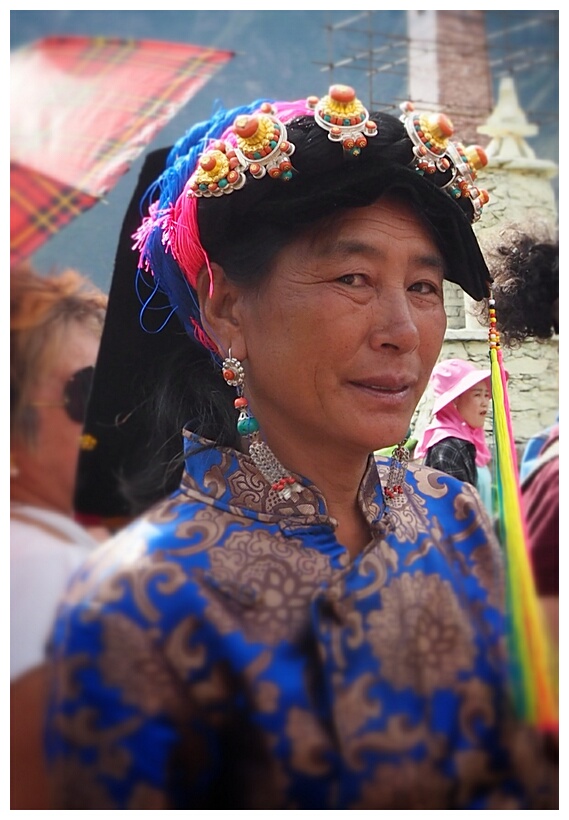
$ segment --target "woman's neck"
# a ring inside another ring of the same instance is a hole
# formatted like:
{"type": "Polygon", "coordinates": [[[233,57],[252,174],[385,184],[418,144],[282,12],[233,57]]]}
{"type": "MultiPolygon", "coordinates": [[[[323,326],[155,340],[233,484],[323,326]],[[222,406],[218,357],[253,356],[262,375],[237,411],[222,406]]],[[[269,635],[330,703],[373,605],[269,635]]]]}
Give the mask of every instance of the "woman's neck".
{"type": "Polygon", "coordinates": [[[339,523],[336,533],[339,542],[346,547],[352,559],[370,542],[371,535],[368,524],[361,509],[358,498],[360,486],[367,467],[369,454],[352,454],[341,448],[325,452],[314,452],[309,446],[303,447],[301,452],[296,452],[290,446],[284,448],[282,457],[277,451],[278,447],[273,451],[275,455],[287,469],[310,480],[318,489],[325,499],[329,515],[339,523]]]}
{"type": "Polygon", "coordinates": [[[73,516],[73,510],[71,502],[67,508],[63,503],[58,505],[56,501],[46,499],[43,494],[17,481],[11,481],[10,499],[15,502],[47,510],[51,510],[69,516],[73,516]]]}

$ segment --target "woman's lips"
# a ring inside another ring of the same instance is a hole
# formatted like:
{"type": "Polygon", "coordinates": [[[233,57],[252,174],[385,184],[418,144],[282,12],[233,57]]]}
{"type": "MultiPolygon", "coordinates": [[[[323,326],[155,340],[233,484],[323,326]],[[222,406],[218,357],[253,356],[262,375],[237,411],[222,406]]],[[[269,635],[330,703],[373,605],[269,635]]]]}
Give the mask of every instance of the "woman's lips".
{"type": "Polygon", "coordinates": [[[409,382],[393,381],[386,382],[385,379],[367,379],[363,380],[351,381],[350,385],[363,392],[367,393],[368,395],[383,399],[402,400],[409,396],[411,389],[409,382]]]}

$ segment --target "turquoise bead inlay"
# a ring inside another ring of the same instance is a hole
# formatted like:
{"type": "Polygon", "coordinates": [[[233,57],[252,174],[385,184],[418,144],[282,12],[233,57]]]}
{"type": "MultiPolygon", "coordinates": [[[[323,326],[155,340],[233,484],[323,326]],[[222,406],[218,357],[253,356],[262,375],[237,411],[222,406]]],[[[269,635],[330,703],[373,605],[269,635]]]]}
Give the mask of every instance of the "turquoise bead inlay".
{"type": "Polygon", "coordinates": [[[248,435],[255,432],[259,431],[259,425],[256,419],[251,416],[250,416],[239,419],[237,425],[237,430],[240,435],[248,435]]]}

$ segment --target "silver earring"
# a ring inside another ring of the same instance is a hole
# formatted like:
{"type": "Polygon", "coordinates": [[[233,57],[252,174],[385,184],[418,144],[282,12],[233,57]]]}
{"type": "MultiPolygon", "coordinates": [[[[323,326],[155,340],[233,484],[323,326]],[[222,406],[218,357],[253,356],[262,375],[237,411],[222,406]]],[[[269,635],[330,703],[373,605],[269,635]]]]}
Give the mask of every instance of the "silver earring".
{"type": "Polygon", "coordinates": [[[260,437],[258,421],[250,411],[247,398],[243,395],[245,379],[243,364],[233,356],[229,347],[228,355],[222,363],[222,375],[226,382],[237,389],[237,397],[234,402],[234,406],[239,412],[237,424],[237,429],[240,435],[249,439],[249,454],[254,464],[274,491],[283,499],[296,501],[303,487],[289,474],[278,460],[269,447],[260,437]]]}
{"type": "Polygon", "coordinates": [[[237,388],[238,395],[234,402],[234,406],[239,411],[239,415],[237,423],[237,430],[241,436],[247,436],[252,434],[258,432],[259,428],[258,422],[249,410],[248,401],[243,394],[243,390],[245,378],[244,370],[241,362],[231,355],[231,348],[229,348],[228,356],[224,360],[222,364],[222,373],[223,377],[228,384],[237,388]]]}

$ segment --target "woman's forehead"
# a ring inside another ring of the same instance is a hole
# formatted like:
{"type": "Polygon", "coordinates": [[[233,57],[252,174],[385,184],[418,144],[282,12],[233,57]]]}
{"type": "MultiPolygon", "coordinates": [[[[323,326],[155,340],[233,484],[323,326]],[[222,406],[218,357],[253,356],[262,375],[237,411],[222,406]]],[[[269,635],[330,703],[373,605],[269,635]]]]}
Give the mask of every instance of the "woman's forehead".
{"type": "Polygon", "coordinates": [[[434,252],[438,246],[434,228],[430,224],[416,209],[413,204],[401,198],[387,194],[379,198],[369,205],[343,210],[316,223],[306,229],[306,234],[316,246],[322,245],[326,248],[333,248],[337,244],[349,251],[352,247],[356,252],[361,241],[360,234],[366,234],[379,238],[407,240],[412,239],[419,239],[432,246],[434,252]]]}
{"type": "Polygon", "coordinates": [[[461,394],[462,396],[473,395],[477,393],[484,393],[490,391],[490,380],[491,379],[487,378],[469,388],[461,394]]]}

